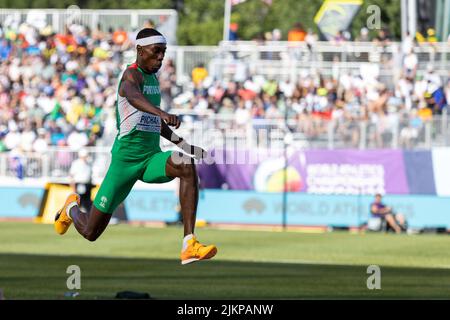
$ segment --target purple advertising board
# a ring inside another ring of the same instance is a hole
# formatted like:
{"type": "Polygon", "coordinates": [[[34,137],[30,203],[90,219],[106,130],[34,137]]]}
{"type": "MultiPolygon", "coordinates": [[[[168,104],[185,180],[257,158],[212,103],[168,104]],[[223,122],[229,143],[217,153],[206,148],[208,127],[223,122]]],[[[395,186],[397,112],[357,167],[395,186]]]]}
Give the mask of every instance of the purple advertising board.
{"type": "Polygon", "coordinates": [[[247,150],[215,150],[212,164],[199,164],[199,171],[202,188],[241,190],[252,190],[264,192],[280,192],[284,190],[284,179],[286,175],[287,185],[287,190],[291,192],[303,192],[315,194],[409,194],[408,176],[402,151],[396,150],[321,150],[289,151],[287,167],[282,153],[266,152],[247,150]]]}
{"type": "Polygon", "coordinates": [[[298,170],[304,179],[304,186],[303,190],[309,193],[320,194],[373,194],[377,193],[388,194],[409,194],[408,183],[404,163],[402,151],[394,150],[370,150],[366,151],[352,150],[311,150],[313,151],[298,152],[291,158],[292,166],[298,170]]]}

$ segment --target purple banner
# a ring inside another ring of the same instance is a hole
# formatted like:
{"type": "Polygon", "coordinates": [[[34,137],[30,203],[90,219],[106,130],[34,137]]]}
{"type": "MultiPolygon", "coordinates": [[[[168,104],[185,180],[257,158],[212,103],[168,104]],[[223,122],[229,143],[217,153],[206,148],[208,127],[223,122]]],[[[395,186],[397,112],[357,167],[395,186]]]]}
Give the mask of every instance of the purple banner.
{"type": "Polygon", "coordinates": [[[205,164],[198,165],[198,170],[202,188],[222,189],[241,190],[254,190],[254,176],[255,172],[260,165],[272,157],[267,151],[239,150],[215,150],[211,153],[214,163],[209,165],[205,164]]]}
{"type": "Polygon", "coordinates": [[[377,193],[388,194],[408,194],[409,192],[402,151],[392,150],[371,150],[367,151],[351,150],[316,150],[312,151],[298,152],[291,159],[293,167],[297,168],[304,178],[305,182],[304,190],[309,193],[318,194],[373,194],[377,193]]]}
{"type": "Polygon", "coordinates": [[[408,181],[402,151],[394,150],[371,150],[367,151],[351,150],[323,150],[295,151],[288,154],[288,166],[286,172],[284,158],[282,153],[274,153],[269,151],[237,150],[232,151],[216,150],[213,154],[214,163],[209,165],[205,164],[198,165],[202,188],[241,190],[254,190],[264,192],[281,192],[284,188],[284,175],[286,174],[288,191],[295,192],[304,192],[316,194],[373,194],[377,193],[390,194],[409,194],[408,181]]]}
{"type": "Polygon", "coordinates": [[[436,188],[433,169],[433,162],[432,153],[429,151],[404,151],[403,153],[410,194],[436,195],[436,188]]]}

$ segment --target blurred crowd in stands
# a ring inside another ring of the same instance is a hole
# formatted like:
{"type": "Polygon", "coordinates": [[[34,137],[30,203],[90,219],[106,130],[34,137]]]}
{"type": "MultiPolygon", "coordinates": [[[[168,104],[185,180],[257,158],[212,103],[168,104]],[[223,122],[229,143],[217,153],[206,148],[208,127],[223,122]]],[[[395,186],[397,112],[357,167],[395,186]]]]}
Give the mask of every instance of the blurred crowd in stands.
{"type": "MultiPolygon", "coordinates": [[[[388,30],[381,29],[374,38],[369,38],[367,29],[363,28],[356,41],[371,41],[376,45],[386,46],[392,44],[393,50],[379,58],[379,62],[363,66],[356,72],[344,72],[338,71],[330,77],[325,77],[317,71],[305,71],[300,73],[295,81],[287,80],[275,80],[269,76],[247,74],[249,70],[237,71],[234,76],[217,79],[210,75],[205,65],[200,64],[192,70],[190,90],[186,90],[176,97],[167,97],[168,103],[176,108],[189,112],[196,118],[218,114],[234,120],[233,129],[245,131],[246,124],[252,119],[264,119],[282,122],[287,116],[292,133],[302,133],[304,138],[311,140],[327,136],[331,119],[333,133],[340,138],[350,147],[358,147],[364,129],[371,147],[390,147],[395,134],[401,147],[411,148],[424,132],[425,123],[432,120],[434,116],[447,113],[447,103],[450,99],[450,82],[438,75],[433,65],[429,62],[424,73],[418,74],[419,58],[413,47],[425,43],[437,42],[430,30],[428,38],[414,38],[408,33],[402,43],[392,43],[388,30]],[[393,86],[389,87],[380,80],[380,64],[392,70],[393,86]],[[361,130],[361,123],[366,126],[361,130]]],[[[312,49],[318,37],[310,30],[306,32],[299,23],[288,33],[288,41],[295,43],[304,42],[312,49]]],[[[264,44],[283,38],[278,29],[264,35],[264,44]]],[[[350,36],[345,33],[341,33],[330,42],[335,44],[350,40],[350,36]]],[[[276,60],[282,58],[273,53],[261,52],[260,59],[276,60]]]]}
{"type": "MultiPolygon", "coordinates": [[[[280,81],[264,76],[247,74],[244,79],[223,78],[217,80],[209,74],[207,66],[200,64],[192,70],[191,81],[183,85],[177,82],[175,64],[168,58],[159,74],[163,109],[175,109],[191,115],[194,119],[216,114],[232,118],[235,130],[244,129],[251,119],[283,120],[286,116],[296,123],[289,128],[294,132],[301,132],[310,140],[326,134],[329,120],[335,120],[335,132],[342,134],[353,146],[357,146],[360,132],[359,123],[366,121],[375,127],[372,138],[376,147],[383,147],[383,137],[395,125],[402,124],[400,138],[404,147],[408,147],[412,140],[417,137],[424,123],[432,118],[434,114],[442,114],[450,100],[450,82],[445,82],[435,73],[432,65],[428,66],[427,73],[421,76],[416,75],[418,59],[412,48],[415,40],[408,36],[402,45],[398,61],[392,61],[393,67],[398,67],[394,89],[389,89],[379,81],[378,74],[369,69],[356,73],[344,73],[327,79],[318,73],[305,73],[300,75],[296,81],[280,81]]],[[[23,23],[17,30],[0,27],[0,151],[13,150],[44,152],[49,146],[68,146],[76,150],[86,146],[98,145],[101,137],[115,133],[115,106],[117,80],[123,68],[124,52],[133,50],[135,32],[127,32],[120,28],[116,30],[94,30],[74,24],[61,33],[54,33],[49,27],[39,30],[23,23]]],[[[298,40],[299,34],[289,34],[297,41],[306,41],[312,45],[317,38],[310,32],[305,32],[302,40],[298,40]]],[[[381,30],[378,41],[388,41],[387,35],[381,30]]],[[[275,30],[271,39],[279,36],[275,30]]],[[[146,26],[151,26],[150,20],[146,26]]]]}
{"type": "Polygon", "coordinates": [[[411,147],[414,139],[418,137],[426,121],[432,120],[434,115],[440,115],[447,112],[447,101],[450,101],[450,82],[444,83],[429,64],[427,73],[421,77],[416,76],[417,58],[408,54],[405,58],[405,62],[393,89],[389,89],[378,80],[377,72],[368,68],[357,74],[343,73],[336,79],[324,77],[317,73],[311,74],[305,73],[295,82],[289,80],[278,81],[262,76],[250,76],[243,82],[226,79],[216,80],[210,77],[204,66],[200,65],[192,71],[192,89],[184,92],[171,100],[171,105],[184,113],[188,112],[197,118],[207,117],[214,114],[223,115],[234,120],[234,129],[244,129],[251,119],[266,119],[276,123],[283,122],[286,116],[290,121],[291,132],[302,132],[307,140],[327,136],[330,119],[334,124],[334,132],[344,136],[351,147],[358,147],[361,123],[366,123],[374,128],[371,132],[372,136],[368,137],[373,143],[372,147],[386,147],[384,138],[392,134],[395,127],[399,128],[401,147],[411,147]]]}
{"type": "MultiPolygon", "coordinates": [[[[287,40],[289,42],[304,42],[310,45],[312,45],[319,40],[319,36],[313,29],[304,27],[302,23],[296,22],[285,36],[280,29],[276,28],[257,35],[253,40],[261,43],[268,44],[272,42],[287,40]]],[[[381,28],[374,33],[370,31],[366,26],[360,29],[359,33],[353,36],[349,30],[345,30],[337,31],[336,34],[329,39],[330,42],[337,45],[344,42],[356,41],[357,42],[372,42],[382,44],[388,44],[395,40],[389,29],[385,27],[381,28]]],[[[427,28],[423,32],[417,31],[413,40],[418,44],[430,44],[438,42],[450,42],[450,36],[446,39],[439,39],[436,34],[436,30],[432,27],[427,28]]],[[[231,33],[230,39],[233,41],[239,40],[238,30],[239,26],[235,23],[232,23],[230,27],[231,33]]],[[[407,37],[411,38],[409,33],[407,37]]]]}
{"type": "Polygon", "coordinates": [[[0,27],[0,150],[13,150],[18,148],[24,151],[44,151],[49,145],[68,146],[78,149],[83,146],[92,146],[103,133],[115,124],[108,121],[108,113],[114,113],[114,106],[116,98],[116,83],[122,67],[122,52],[132,44],[133,35],[121,29],[104,31],[94,30],[74,24],[61,33],[54,33],[50,27],[39,30],[23,22],[18,29],[0,27]]]}

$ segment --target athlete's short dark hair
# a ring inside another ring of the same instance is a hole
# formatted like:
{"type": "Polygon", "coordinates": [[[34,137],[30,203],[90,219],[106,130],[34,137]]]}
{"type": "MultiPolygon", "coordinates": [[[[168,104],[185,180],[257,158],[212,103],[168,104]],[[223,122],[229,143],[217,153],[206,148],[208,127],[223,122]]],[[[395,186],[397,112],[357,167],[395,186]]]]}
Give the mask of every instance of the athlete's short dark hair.
{"type": "Polygon", "coordinates": [[[162,36],[162,34],[158,31],[156,29],[150,28],[145,28],[141,30],[137,33],[136,39],[146,38],[152,36],[162,36]]]}

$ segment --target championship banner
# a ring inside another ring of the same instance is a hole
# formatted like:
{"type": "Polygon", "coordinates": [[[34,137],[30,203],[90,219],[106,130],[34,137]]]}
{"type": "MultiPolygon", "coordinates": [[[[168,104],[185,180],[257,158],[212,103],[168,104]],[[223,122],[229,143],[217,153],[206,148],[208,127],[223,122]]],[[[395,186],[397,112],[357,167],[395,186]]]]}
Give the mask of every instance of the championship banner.
{"type": "Polygon", "coordinates": [[[404,162],[408,181],[409,191],[410,194],[427,195],[436,195],[436,183],[434,175],[433,166],[433,161],[432,152],[423,150],[425,151],[403,151],[404,162]]]}
{"type": "Polygon", "coordinates": [[[299,152],[294,156],[293,165],[304,178],[304,190],[309,193],[316,194],[363,194],[372,195],[377,193],[386,194],[408,194],[409,190],[402,151],[394,150],[370,150],[366,151],[350,150],[311,150],[303,153],[299,152]]]}
{"type": "MultiPolygon", "coordinates": [[[[264,163],[271,162],[274,158],[277,163],[275,169],[279,170],[283,169],[283,165],[278,158],[281,153],[269,153],[268,150],[226,150],[218,149],[212,151],[211,155],[214,160],[214,164],[202,164],[198,165],[198,172],[202,188],[217,189],[246,190],[255,190],[255,184],[254,177],[256,172],[264,163]]],[[[269,171],[272,172],[274,167],[272,166],[269,171]]]]}
{"type": "Polygon", "coordinates": [[[327,40],[332,40],[337,35],[339,31],[347,30],[363,2],[362,0],[325,0],[314,19],[314,21],[323,35],[324,35],[327,40]]]}
{"type": "Polygon", "coordinates": [[[372,195],[376,193],[389,194],[411,194],[446,195],[450,193],[445,187],[450,175],[444,174],[440,178],[435,175],[436,167],[444,166],[450,158],[450,152],[434,152],[424,151],[378,150],[319,150],[291,151],[288,155],[288,161],[287,166],[282,152],[263,152],[255,150],[215,150],[212,154],[215,163],[209,164],[199,164],[198,169],[200,177],[201,187],[205,189],[250,190],[261,192],[281,192],[285,189],[284,178],[286,177],[286,189],[290,192],[298,192],[327,195],[372,195]]]}

